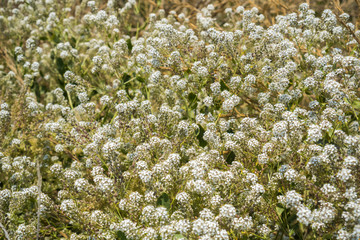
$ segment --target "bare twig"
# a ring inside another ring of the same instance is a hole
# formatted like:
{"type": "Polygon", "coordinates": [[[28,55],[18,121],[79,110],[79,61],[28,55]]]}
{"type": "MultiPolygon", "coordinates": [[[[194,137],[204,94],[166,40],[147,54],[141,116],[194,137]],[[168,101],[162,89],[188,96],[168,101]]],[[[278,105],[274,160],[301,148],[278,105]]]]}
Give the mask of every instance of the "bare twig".
{"type": "MultiPolygon", "coordinates": [[[[351,33],[353,37],[360,46],[360,40],[356,35],[354,31],[341,19],[337,13],[335,13],[337,20],[351,33]]],[[[341,13],[344,13],[343,9],[342,9],[338,0],[333,0],[334,5],[337,10],[341,13]]]]}
{"type": "Polygon", "coordinates": [[[355,0],[358,6],[360,7],[360,0],[355,0]]]}
{"type": "Polygon", "coordinates": [[[170,2],[174,3],[175,4],[180,5],[186,8],[188,8],[196,12],[200,12],[201,11],[197,9],[197,8],[190,4],[186,2],[181,2],[178,0],[171,0],[170,2]]]}
{"type": "MultiPolygon", "coordinates": [[[[79,159],[67,149],[65,149],[65,153],[67,153],[70,158],[79,162],[79,159]]],[[[51,138],[49,138],[49,142],[50,141],[56,145],[57,143],[58,145],[58,142],[51,138]]]]}
{"type": "Polygon", "coordinates": [[[150,0],[145,0],[145,2],[148,2],[152,5],[156,7],[157,7],[157,5],[154,1],[150,0]]]}
{"type": "Polygon", "coordinates": [[[286,10],[286,11],[290,11],[290,9],[284,4],[279,0],[280,1],[273,1],[274,3],[280,6],[286,10]]]}
{"type": "Polygon", "coordinates": [[[20,77],[17,69],[15,63],[14,63],[12,58],[8,55],[7,51],[1,48],[0,51],[4,57],[5,61],[6,61],[7,65],[10,69],[10,70],[14,72],[15,74],[16,79],[20,82],[21,85],[24,85],[24,80],[20,77]]]}
{"type": "Polygon", "coordinates": [[[0,227],[3,231],[6,239],[9,240],[10,240],[10,237],[4,225],[0,222],[0,227]]]}
{"type": "Polygon", "coordinates": [[[37,182],[38,190],[38,202],[37,219],[37,240],[39,239],[40,235],[40,216],[41,198],[41,192],[42,178],[40,168],[40,161],[38,156],[37,159],[37,168],[38,184],[37,182]]]}
{"type": "MultiPolygon", "coordinates": [[[[59,230],[60,235],[62,235],[65,239],[69,239],[69,238],[64,232],[60,231],[59,230]]],[[[56,233],[58,231],[55,227],[51,226],[51,227],[56,233]]]]}
{"type": "Polygon", "coordinates": [[[246,117],[246,115],[244,114],[222,114],[218,117],[223,118],[233,117],[236,118],[246,117]]]}

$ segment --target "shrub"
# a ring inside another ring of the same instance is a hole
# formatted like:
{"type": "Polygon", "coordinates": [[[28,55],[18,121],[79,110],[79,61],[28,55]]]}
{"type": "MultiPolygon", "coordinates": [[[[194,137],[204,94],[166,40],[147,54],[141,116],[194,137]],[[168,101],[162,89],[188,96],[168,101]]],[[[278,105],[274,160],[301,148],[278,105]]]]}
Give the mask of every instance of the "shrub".
{"type": "Polygon", "coordinates": [[[210,4],[197,13],[195,25],[182,13],[160,11],[149,15],[148,21],[134,32],[129,26],[132,11],[139,12],[137,3],[131,0],[122,6],[112,0],[101,6],[94,1],[83,1],[75,6],[67,2],[41,1],[8,1],[8,7],[0,9],[0,26],[2,30],[2,53],[0,75],[0,217],[1,237],[8,239],[291,239],[360,239],[359,159],[360,155],[359,114],[360,63],[359,56],[360,35],[346,13],[338,15],[327,9],[318,18],[307,4],[300,4],[298,12],[276,17],[276,23],[269,27],[263,27],[264,16],[255,8],[247,10],[242,7],[225,9],[226,18],[220,26],[212,15],[217,10],[210,4]]]}

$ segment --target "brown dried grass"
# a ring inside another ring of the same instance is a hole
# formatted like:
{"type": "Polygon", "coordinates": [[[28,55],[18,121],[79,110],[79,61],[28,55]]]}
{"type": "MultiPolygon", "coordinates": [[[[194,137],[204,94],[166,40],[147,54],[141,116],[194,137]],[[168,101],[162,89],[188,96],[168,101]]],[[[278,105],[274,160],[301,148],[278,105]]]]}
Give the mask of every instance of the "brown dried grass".
{"type": "MultiPolygon", "coordinates": [[[[210,0],[153,0],[139,0],[141,11],[141,16],[137,17],[143,18],[141,22],[145,21],[149,13],[153,12],[159,9],[163,9],[167,12],[173,10],[178,13],[185,12],[189,16],[191,21],[196,21],[196,14],[204,7],[211,3],[216,7],[214,13],[216,18],[221,22],[221,20],[224,16],[224,10],[229,7],[235,8],[238,6],[243,6],[248,9],[253,7],[257,7],[260,13],[264,14],[266,19],[264,23],[267,26],[274,24],[276,15],[284,15],[293,12],[297,12],[298,7],[301,3],[306,2],[310,5],[310,8],[314,10],[319,17],[324,9],[330,9],[334,11],[338,10],[333,1],[331,0],[255,0],[220,0],[216,1],[210,0]]],[[[356,25],[357,29],[360,24],[360,0],[337,0],[338,3],[343,12],[350,14],[352,23],[356,25]]]]}

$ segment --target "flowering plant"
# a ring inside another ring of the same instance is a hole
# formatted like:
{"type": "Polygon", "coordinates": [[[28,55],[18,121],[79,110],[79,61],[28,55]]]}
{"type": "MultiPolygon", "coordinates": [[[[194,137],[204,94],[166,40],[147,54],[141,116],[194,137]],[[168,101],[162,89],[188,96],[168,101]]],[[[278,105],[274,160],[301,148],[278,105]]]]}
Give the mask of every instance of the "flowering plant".
{"type": "Polygon", "coordinates": [[[11,239],[297,239],[360,239],[360,233],[360,137],[359,133],[360,87],[359,33],[345,12],[338,15],[327,9],[319,16],[304,3],[299,6],[298,12],[276,17],[276,23],[267,28],[263,26],[264,17],[257,9],[227,8],[221,26],[213,16],[215,9],[211,4],[199,11],[194,25],[184,13],[159,11],[149,15],[148,20],[133,33],[129,25],[131,11],[140,12],[136,1],[130,0],[123,5],[111,0],[104,6],[94,1],[84,1],[74,6],[69,1],[7,0],[8,7],[0,9],[1,46],[0,79],[0,238],[11,239]]]}

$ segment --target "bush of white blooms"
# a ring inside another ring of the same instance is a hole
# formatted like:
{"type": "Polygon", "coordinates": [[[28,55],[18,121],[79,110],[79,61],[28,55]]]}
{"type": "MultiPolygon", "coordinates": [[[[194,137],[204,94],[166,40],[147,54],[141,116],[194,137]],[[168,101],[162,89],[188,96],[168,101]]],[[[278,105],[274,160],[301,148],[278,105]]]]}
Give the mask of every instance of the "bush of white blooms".
{"type": "Polygon", "coordinates": [[[0,239],[69,239],[73,240],[118,239],[345,239],[360,239],[360,139],[359,128],[360,106],[360,35],[346,13],[336,14],[327,9],[318,15],[304,2],[295,13],[277,16],[274,24],[268,27],[263,26],[264,17],[256,8],[248,9],[241,6],[226,9],[222,21],[212,17],[217,8],[211,4],[199,11],[193,24],[185,13],[160,10],[150,14],[146,22],[134,30],[129,24],[132,14],[141,10],[133,0],[121,4],[114,0],[101,4],[97,1],[8,0],[6,7],[0,8],[0,228],[0,239]]]}

